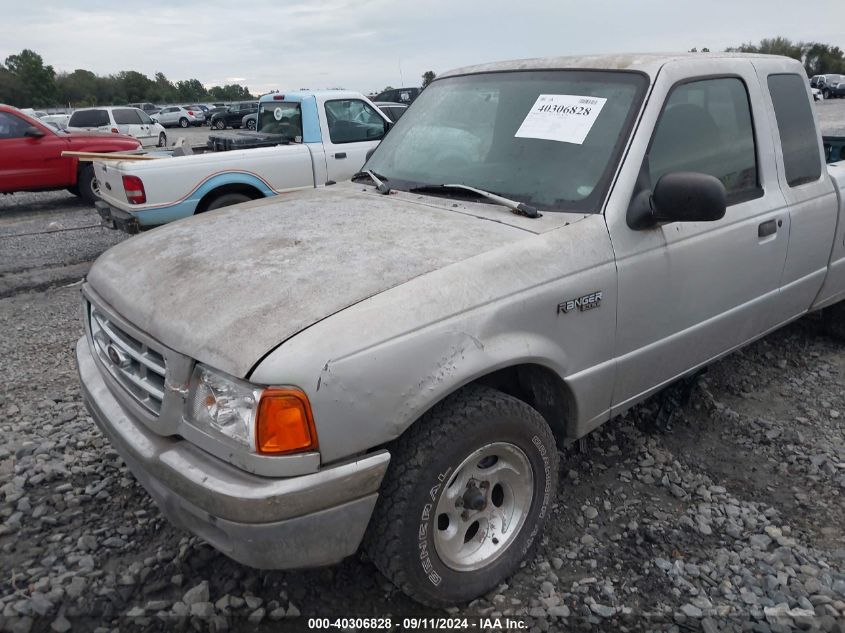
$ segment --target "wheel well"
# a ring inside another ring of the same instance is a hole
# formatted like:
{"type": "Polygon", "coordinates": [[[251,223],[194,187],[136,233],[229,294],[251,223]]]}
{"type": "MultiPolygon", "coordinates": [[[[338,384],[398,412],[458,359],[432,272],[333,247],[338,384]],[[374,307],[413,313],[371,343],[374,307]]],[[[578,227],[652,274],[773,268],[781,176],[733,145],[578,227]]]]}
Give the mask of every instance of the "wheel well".
{"type": "Polygon", "coordinates": [[[522,364],[501,369],[476,379],[468,384],[482,384],[503,392],[524,402],[539,412],[549,425],[559,445],[563,446],[572,433],[567,433],[576,418],[575,399],[569,388],[557,373],[543,366],[535,364],[522,364]]]}
{"type": "Polygon", "coordinates": [[[263,193],[255,187],[251,185],[240,183],[233,183],[235,184],[224,185],[213,190],[204,195],[198,204],[195,213],[196,214],[206,211],[213,200],[223,195],[235,193],[239,193],[245,195],[253,200],[265,197],[263,193]]]}

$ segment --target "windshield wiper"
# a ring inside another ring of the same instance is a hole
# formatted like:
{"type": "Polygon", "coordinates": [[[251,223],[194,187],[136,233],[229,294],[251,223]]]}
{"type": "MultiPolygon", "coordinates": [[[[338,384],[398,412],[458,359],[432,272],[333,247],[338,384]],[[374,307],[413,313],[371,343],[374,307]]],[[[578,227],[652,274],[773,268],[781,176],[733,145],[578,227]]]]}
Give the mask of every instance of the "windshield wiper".
{"type": "Polygon", "coordinates": [[[451,189],[458,189],[471,192],[495,204],[506,207],[511,210],[512,213],[530,218],[538,218],[542,216],[535,207],[489,192],[473,187],[461,184],[443,184],[439,185],[424,185],[411,188],[409,192],[414,193],[435,192],[451,189]]]}
{"type": "Polygon", "coordinates": [[[370,170],[355,173],[350,180],[355,181],[357,178],[367,176],[376,186],[376,190],[380,193],[386,195],[390,193],[391,191],[390,187],[383,182],[388,179],[370,170]]]}

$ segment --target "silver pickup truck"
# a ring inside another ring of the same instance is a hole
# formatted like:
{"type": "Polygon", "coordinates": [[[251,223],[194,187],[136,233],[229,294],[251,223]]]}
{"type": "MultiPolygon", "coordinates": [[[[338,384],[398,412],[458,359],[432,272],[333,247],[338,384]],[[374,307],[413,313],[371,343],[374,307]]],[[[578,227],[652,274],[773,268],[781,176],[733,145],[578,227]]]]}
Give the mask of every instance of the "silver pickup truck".
{"type": "Polygon", "coordinates": [[[807,313],[821,310],[830,333],[845,335],[845,164],[825,165],[807,80],[799,62],[780,57],[696,54],[557,58],[515,61],[461,69],[443,75],[426,88],[352,181],[212,212],[137,236],[109,250],[93,266],[83,291],[85,334],[76,347],[80,375],[91,415],[168,518],[240,562],[265,569],[333,564],[364,546],[379,569],[409,596],[431,606],[458,603],[487,592],[512,573],[537,543],[558,489],[558,447],[581,437],[642,400],[745,344],[807,313]]]}

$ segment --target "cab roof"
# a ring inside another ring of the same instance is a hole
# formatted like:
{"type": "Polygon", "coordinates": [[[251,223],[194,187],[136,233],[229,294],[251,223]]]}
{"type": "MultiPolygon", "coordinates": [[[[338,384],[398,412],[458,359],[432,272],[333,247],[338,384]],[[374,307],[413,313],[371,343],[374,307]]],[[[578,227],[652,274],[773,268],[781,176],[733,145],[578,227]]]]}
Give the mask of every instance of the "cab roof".
{"type": "Polygon", "coordinates": [[[296,90],[294,91],[281,91],[264,95],[259,98],[260,102],[274,101],[279,95],[289,98],[300,101],[309,97],[320,98],[343,99],[348,98],[361,98],[361,93],[355,91],[339,90],[296,90]]]}
{"type": "Polygon", "coordinates": [[[767,60],[800,64],[796,60],[782,56],[742,53],[716,52],[718,53],[634,53],[533,58],[496,62],[463,67],[443,73],[438,79],[453,76],[488,72],[526,70],[576,69],[609,70],[627,70],[644,72],[653,78],[662,66],[671,63],[680,63],[692,61],[711,60],[767,60]]]}

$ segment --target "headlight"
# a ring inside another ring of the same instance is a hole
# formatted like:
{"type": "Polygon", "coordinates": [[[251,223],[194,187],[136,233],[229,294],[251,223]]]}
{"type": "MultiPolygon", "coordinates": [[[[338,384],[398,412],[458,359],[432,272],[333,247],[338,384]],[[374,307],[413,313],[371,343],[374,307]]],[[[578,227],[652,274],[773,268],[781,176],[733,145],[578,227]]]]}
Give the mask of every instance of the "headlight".
{"type": "Polygon", "coordinates": [[[318,449],[317,437],[309,400],[304,392],[295,388],[263,388],[224,374],[198,363],[192,375],[186,415],[188,422],[199,428],[219,433],[234,440],[250,450],[263,454],[278,455],[318,449]]]}
{"type": "Polygon", "coordinates": [[[255,416],[262,389],[211,369],[198,363],[192,375],[187,415],[189,421],[196,426],[216,431],[238,442],[251,449],[255,447],[253,431],[255,416]]]}

